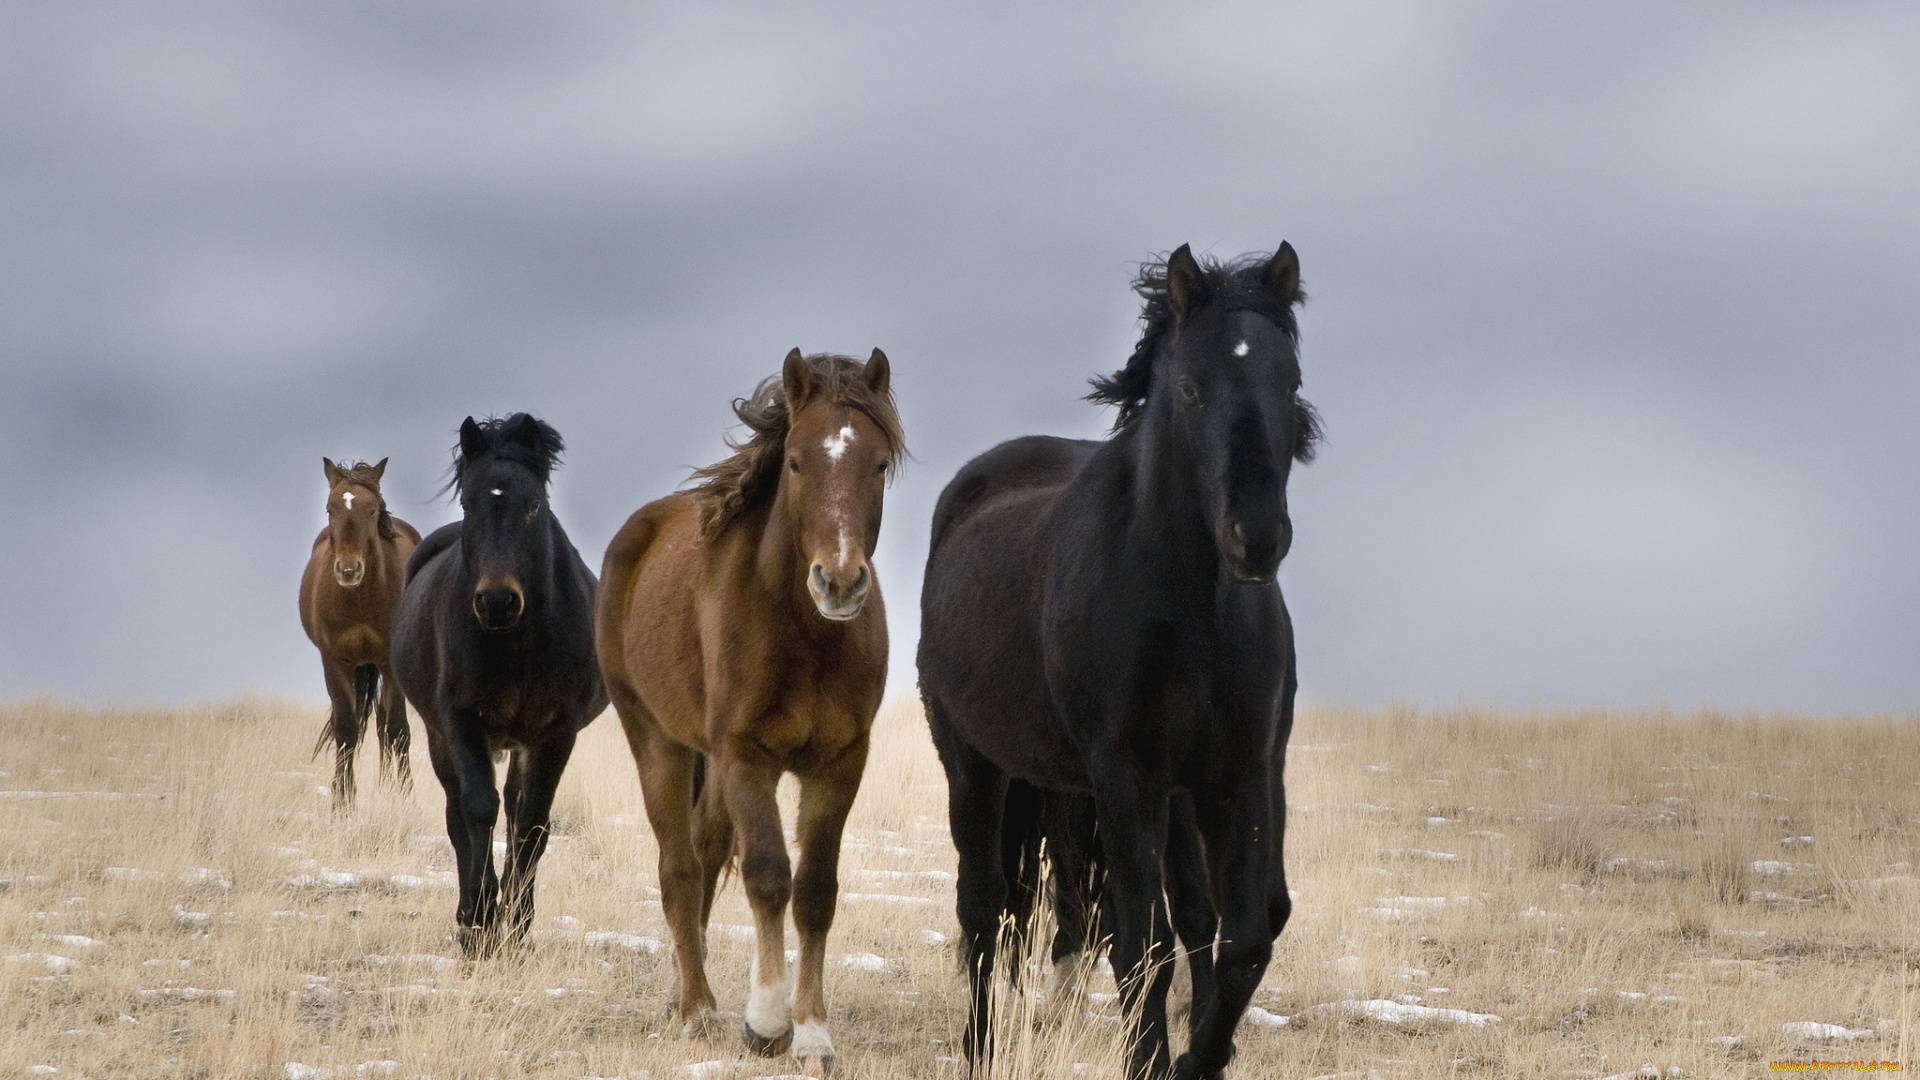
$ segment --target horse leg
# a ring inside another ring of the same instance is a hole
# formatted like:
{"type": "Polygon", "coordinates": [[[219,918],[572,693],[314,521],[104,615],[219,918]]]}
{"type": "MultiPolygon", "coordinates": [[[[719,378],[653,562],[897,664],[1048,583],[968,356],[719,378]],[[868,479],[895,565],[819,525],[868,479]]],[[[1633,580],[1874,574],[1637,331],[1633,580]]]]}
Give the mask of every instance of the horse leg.
{"type": "Polygon", "coordinates": [[[785,1052],[793,1036],[791,986],[787,977],[784,931],[787,907],[792,894],[792,873],[776,799],[780,768],[766,761],[748,761],[730,756],[709,759],[717,775],[709,775],[708,782],[718,780],[737,834],[741,861],[741,876],[755,921],[756,947],[751,969],[750,989],[743,1027],[744,1042],[751,1051],[769,1056],[785,1052]]]}
{"type": "Polygon", "coordinates": [[[1239,769],[1239,776],[1228,775],[1211,796],[1195,798],[1196,819],[1211,859],[1213,890],[1220,921],[1214,980],[1215,993],[1194,1029],[1190,1050],[1180,1059],[1179,1078],[1217,1078],[1234,1056],[1233,1033],[1270,960],[1273,946],[1272,917],[1269,910],[1272,860],[1279,855],[1271,834],[1273,812],[1267,762],[1239,769]]]}
{"type": "Polygon", "coordinates": [[[1047,837],[1055,927],[1049,958],[1053,967],[1047,998],[1049,1010],[1061,1016],[1080,1014],[1085,1009],[1088,980],[1103,946],[1097,901],[1104,888],[1095,850],[1098,842],[1091,798],[1057,790],[1047,793],[1043,806],[1042,832],[1047,837]]]}
{"type": "Polygon", "coordinates": [[[1113,933],[1110,952],[1124,1011],[1136,1017],[1128,1073],[1130,1080],[1149,1080],[1167,1075],[1170,1060],[1165,1001],[1171,978],[1171,932],[1163,900],[1163,856],[1168,826],[1169,799],[1166,790],[1140,774],[1138,764],[1118,762],[1094,763],[1095,803],[1107,865],[1113,933]]]}
{"type": "Polygon", "coordinates": [[[522,941],[533,923],[535,875],[538,863],[547,845],[554,794],[576,742],[576,733],[569,731],[550,737],[534,746],[515,750],[508,780],[508,860],[503,882],[503,907],[505,924],[514,941],[522,941]]]}
{"type": "Polygon", "coordinates": [[[376,719],[383,769],[391,769],[402,792],[412,791],[412,777],[409,757],[411,733],[404,696],[388,669],[380,672],[380,695],[376,719]]]}
{"type": "Polygon", "coordinates": [[[968,1061],[977,1075],[985,1075],[984,1061],[991,1055],[991,992],[998,932],[1009,894],[1002,856],[1002,832],[1009,780],[1006,774],[954,732],[932,699],[926,701],[930,727],[948,780],[950,832],[958,855],[957,910],[970,989],[969,1021],[963,1044],[968,1061]]]}
{"type": "MultiPolygon", "coordinates": [[[[448,827],[459,857],[460,903],[459,908],[460,942],[469,957],[492,951],[498,924],[498,881],[493,862],[492,837],[502,803],[496,788],[492,757],[477,716],[454,716],[446,740],[446,755],[454,783],[447,785],[447,773],[440,774],[448,795],[448,827]]],[[[440,762],[436,759],[436,772],[440,772],[440,762]]]]}
{"type": "Polygon", "coordinates": [[[339,813],[349,808],[355,799],[354,757],[361,738],[363,718],[357,707],[354,666],[330,658],[323,658],[323,665],[330,702],[329,723],[314,752],[331,743],[335,755],[331,808],[339,813]]]}
{"type": "Polygon", "coordinates": [[[703,756],[696,756],[695,773],[697,791],[694,798],[692,825],[692,842],[701,867],[703,889],[699,923],[703,929],[710,923],[712,906],[717,895],[720,876],[733,856],[735,841],[734,829],[719,783],[705,783],[706,762],[703,756]]]}
{"type": "Polygon", "coordinates": [[[677,1008],[685,1034],[696,1035],[718,1005],[704,972],[704,921],[701,910],[702,866],[693,846],[690,820],[693,806],[692,784],[696,752],[665,737],[648,716],[633,715],[637,701],[621,712],[641,783],[643,802],[658,845],[658,876],[664,914],[673,940],[680,985],[677,1008]]]}
{"type": "Polygon", "coordinates": [[[1192,796],[1181,790],[1170,798],[1168,846],[1165,861],[1165,886],[1174,926],[1186,955],[1189,980],[1188,1026],[1190,1045],[1201,1018],[1210,1005],[1214,987],[1214,947],[1219,924],[1209,893],[1209,885],[1192,796]]]}
{"type": "Polygon", "coordinates": [[[828,1028],[823,981],[827,939],[835,914],[838,892],[837,869],[845,823],[861,782],[870,744],[864,735],[835,761],[802,777],[796,831],[799,854],[793,894],[793,913],[798,939],[798,963],[795,987],[793,1057],[830,1075],[834,1068],[834,1052],[828,1028]]]}

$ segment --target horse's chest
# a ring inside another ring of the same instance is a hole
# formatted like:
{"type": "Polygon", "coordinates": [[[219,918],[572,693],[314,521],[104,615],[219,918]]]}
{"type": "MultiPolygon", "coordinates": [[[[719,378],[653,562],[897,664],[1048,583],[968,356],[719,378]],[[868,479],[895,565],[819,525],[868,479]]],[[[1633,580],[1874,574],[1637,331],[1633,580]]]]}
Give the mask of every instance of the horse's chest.
{"type": "Polygon", "coordinates": [[[870,728],[872,710],[860,708],[865,702],[850,700],[849,695],[826,688],[793,688],[775,700],[768,700],[759,711],[748,740],[788,767],[804,770],[809,764],[834,760],[870,728]]]}

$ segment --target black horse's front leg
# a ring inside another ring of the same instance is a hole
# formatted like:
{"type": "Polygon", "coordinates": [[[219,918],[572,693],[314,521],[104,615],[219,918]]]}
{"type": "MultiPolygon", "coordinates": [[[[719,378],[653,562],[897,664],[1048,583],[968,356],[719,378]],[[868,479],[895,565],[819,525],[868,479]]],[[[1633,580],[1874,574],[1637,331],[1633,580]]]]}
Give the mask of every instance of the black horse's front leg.
{"type": "Polygon", "coordinates": [[[970,989],[970,1011],[964,1042],[965,1055],[975,1075],[983,1075],[992,1052],[991,1025],[991,991],[999,929],[1009,894],[1002,858],[1002,824],[1008,785],[1008,776],[965,742],[942,720],[936,707],[928,702],[929,720],[948,780],[951,834],[958,855],[957,910],[970,989]]]}
{"type": "Polygon", "coordinates": [[[523,939],[533,922],[533,897],[536,867],[546,848],[555,791],[576,742],[576,734],[570,731],[514,753],[505,790],[509,816],[509,849],[502,903],[507,931],[517,941],[523,939]]]}
{"type": "Polygon", "coordinates": [[[1243,767],[1208,794],[1195,800],[1196,817],[1208,852],[1217,867],[1213,876],[1221,930],[1215,965],[1215,995],[1194,1029],[1192,1047],[1180,1061],[1179,1078],[1218,1076],[1234,1056],[1233,1033],[1270,960],[1275,932],[1269,910],[1272,862],[1278,858],[1278,838],[1275,834],[1271,779],[1264,761],[1243,767]]]}
{"type": "Polygon", "coordinates": [[[1191,987],[1188,1022],[1190,1043],[1210,1005],[1214,990],[1214,950],[1219,924],[1210,896],[1205,855],[1200,838],[1191,794],[1180,790],[1170,800],[1168,845],[1165,860],[1165,886],[1174,926],[1187,957],[1191,987]]]}
{"type": "Polygon", "coordinates": [[[1169,1074],[1170,1058],[1165,1000],[1171,981],[1171,932],[1163,899],[1163,858],[1167,835],[1169,806],[1167,790],[1137,775],[1137,768],[1118,763],[1093,769],[1101,841],[1106,860],[1113,936],[1110,952],[1124,1010],[1138,1017],[1133,1035],[1128,1075],[1131,1080],[1156,1080],[1169,1074]]]}
{"type": "MultiPolygon", "coordinates": [[[[500,798],[496,789],[492,758],[477,716],[455,716],[446,740],[448,763],[455,783],[447,784],[447,775],[441,776],[448,798],[447,824],[458,862],[460,897],[457,913],[461,945],[470,957],[492,951],[498,920],[498,880],[493,864],[492,835],[499,816],[500,798]]],[[[436,754],[436,772],[441,768],[436,754]]]]}

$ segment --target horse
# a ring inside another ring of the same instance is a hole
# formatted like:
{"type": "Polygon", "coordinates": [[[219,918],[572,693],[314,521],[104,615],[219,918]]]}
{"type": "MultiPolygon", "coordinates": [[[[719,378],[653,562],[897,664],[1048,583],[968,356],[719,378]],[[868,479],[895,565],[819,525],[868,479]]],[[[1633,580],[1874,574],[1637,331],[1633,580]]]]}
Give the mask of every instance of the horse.
{"type": "Polygon", "coordinates": [[[464,518],[430,533],[410,558],[393,632],[393,669],[401,688],[424,722],[432,767],[446,795],[446,822],[458,869],[457,939],[469,957],[490,954],[507,934],[520,941],[532,923],[535,870],[545,848],[554,793],[581,729],[604,710],[608,700],[594,659],[592,613],[596,581],[551,510],[546,486],[564,445],[554,428],[523,413],[504,418],[462,423],[449,489],[457,491],[464,518]],[[494,757],[511,750],[505,785],[508,855],[502,875],[495,872],[491,839],[502,803],[495,785],[494,757]]]}
{"type": "Polygon", "coordinates": [[[838,894],[837,864],[844,824],[860,784],[887,670],[888,640],[882,595],[870,563],[881,522],[884,487],[904,453],[903,434],[891,394],[889,360],[876,348],[867,361],[794,350],[786,356],[780,376],[767,378],[733,409],[750,434],[726,461],[694,471],[695,486],[645,505],[631,516],[606,549],[596,620],[600,665],[636,762],[646,810],[658,844],[660,887],[680,978],[677,1010],[689,1033],[701,1031],[718,1005],[703,968],[705,932],[721,871],[735,860],[754,916],[756,941],[742,1036],[750,1050],[770,1056],[788,1050],[810,1068],[832,1072],[834,1061],[821,974],[838,894]],[[797,873],[791,868],[775,794],[779,778],[790,771],[800,779],[797,873]],[[783,919],[790,899],[798,938],[797,982],[788,984],[783,919]]]}
{"type": "Polygon", "coordinates": [[[393,772],[403,790],[412,788],[409,759],[410,733],[404,700],[389,667],[389,636],[406,562],[421,540],[410,524],[390,514],[379,487],[388,459],[339,465],[323,456],[323,468],[329,489],[327,500],[328,525],[316,538],[300,584],[299,613],[307,636],[319,650],[332,710],[312,753],[316,756],[331,742],[336,753],[332,792],[334,810],[344,810],[355,796],[354,759],[370,714],[374,714],[383,769],[393,772]]]}
{"type": "Polygon", "coordinates": [[[1300,390],[1296,305],[1302,301],[1297,254],[1285,243],[1273,255],[1202,263],[1184,246],[1141,271],[1133,286],[1143,301],[1143,332],[1124,367],[1094,382],[1090,400],[1119,408],[1112,434],[1104,442],[1028,437],[1006,442],[964,465],[937,500],[924,582],[918,670],[929,725],[949,783],[950,824],[959,859],[957,911],[972,984],[965,1048],[976,1069],[988,1046],[995,935],[1008,898],[1003,829],[1009,781],[1092,796],[1112,929],[1111,954],[1126,1008],[1134,1017],[1129,1076],[1218,1077],[1233,1055],[1233,1034],[1291,911],[1280,857],[1285,804],[1280,780],[1296,685],[1292,629],[1275,576],[1293,538],[1285,491],[1293,462],[1311,459],[1320,424],[1300,390]],[[1219,932],[1190,1049],[1172,1064],[1166,1028],[1169,928],[1162,893],[1170,882],[1202,880],[1219,932]]]}

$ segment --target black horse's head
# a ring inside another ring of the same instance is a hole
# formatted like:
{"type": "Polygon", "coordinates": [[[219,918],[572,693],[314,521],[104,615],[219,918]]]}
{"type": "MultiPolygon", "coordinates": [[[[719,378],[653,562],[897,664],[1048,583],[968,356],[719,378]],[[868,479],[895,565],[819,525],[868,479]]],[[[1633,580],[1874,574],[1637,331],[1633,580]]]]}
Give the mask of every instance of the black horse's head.
{"type": "Polygon", "coordinates": [[[1294,307],[1303,301],[1297,254],[1284,242],[1271,257],[1256,256],[1225,264],[1197,262],[1184,244],[1162,264],[1144,267],[1134,286],[1145,302],[1143,335],[1124,369],[1094,382],[1093,400],[1120,406],[1116,430],[1135,424],[1161,425],[1176,470],[1198,496],[1207,527],[1225,567],[1238,582],[1270,583],[1292,540],[1285,492],[1292,462],[1310,460],[1320,433],[1318,417],[1299,393],[1301,378],[1294,307]]]}
{"type": "Polygon", "coordinates": [[[483,629],[504,632],[516,626],[528,607],[530,596],[540,593],[552,563],[553,533],[545,485],[564,445],[559,434],[550,426],[526,414],[519,413],[479,423],[469,416],[461,426],[452,482],[464,511],[462,553],[474,585],[470,604],[483,629]]]}

